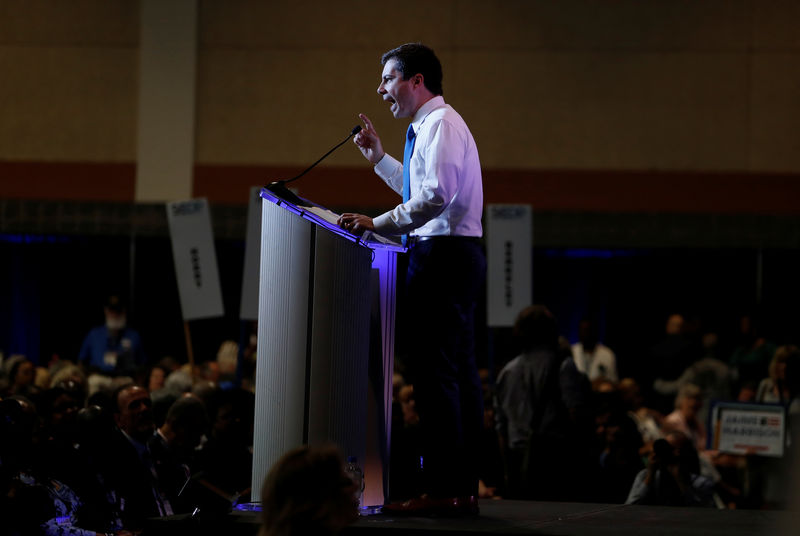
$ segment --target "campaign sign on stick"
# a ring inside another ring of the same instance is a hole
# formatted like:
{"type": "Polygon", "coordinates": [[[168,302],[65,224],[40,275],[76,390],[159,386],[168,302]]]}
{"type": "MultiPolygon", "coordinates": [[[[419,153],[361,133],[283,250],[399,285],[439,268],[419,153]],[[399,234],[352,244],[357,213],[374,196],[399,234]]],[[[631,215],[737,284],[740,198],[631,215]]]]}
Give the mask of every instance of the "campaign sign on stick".
{"type": "Polygon", "coordinates": [[[244,264],[240,313],[240,320],[258,320],[258,301],[261,231],[261,221],[262,199],[260,195],[261,187],[252,187],[250,191],[244,257],[244,264]]]}
{"type": "Polygon", "coordinates": [[[174,262],[184,321],[223,316],[224,312],[209,210],[206,198],[167,203],[167,211],[174,262]]]}
{"type": "Polygon", "coordinates": [[[734,454],[752,454],[773,457],[783,457],[785,442],[785,411],[782,406],[765,404],[750,404],[727,402],[717,402],[712,411],[713,448],[722,452],[734,454]]]}
{"type": "Polygon", "coordinates": [[[492,327],[513,326],[519,311],[531,304],[532,296],[532,210],[530,205],[517,205],[493,204],[487,206],[487,231],[486,236],[487,258],[487,313],[488,325],[492,327]]]}

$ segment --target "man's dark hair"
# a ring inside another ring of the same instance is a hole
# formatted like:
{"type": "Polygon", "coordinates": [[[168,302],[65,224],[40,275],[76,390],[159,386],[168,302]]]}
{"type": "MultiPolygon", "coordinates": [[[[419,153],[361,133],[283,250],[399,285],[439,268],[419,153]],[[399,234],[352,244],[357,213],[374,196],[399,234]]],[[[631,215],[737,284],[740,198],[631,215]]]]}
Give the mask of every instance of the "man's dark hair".
{"type": "Polygon", "coordinates": [[[442,68],[439,60],[432,49],[420,43],[407,43],[385,53],[381,58],[381,64],[385,66],[390,60],[395,60],[397,70],[401,72],[404,81],[417,74],[421,74],[426,88],[436,95],[443,95],[442,84],[442,68]]]}
{"type": "Polygon", "coordinates": [[[543,305],[532,305],[522,310],[518,315],[513,329],[513,333],[522,351],[529,351],[538,348],[546,348],[555,351],[558,346],[558,333],[556,320],[552,313],[543,305]]]}
{"type": "Polygon", "coordinates": [[[129,389],[133,387],[137,387],[137,384],[133,382],[126,382],[114,388],[111,392],[113,414],[119,414],[123,411],[119,406],[119,396],[124,390],[129,389]]]}
{"type": "Polygon", "coordinates": [[[200,399],[193,395],[184,395],[176,400],[170,407],[166,415],[165,422],[169,422],[173,428],[198,430],[204,432],[208,425],[208,421],[205,404],[200,399]]]}

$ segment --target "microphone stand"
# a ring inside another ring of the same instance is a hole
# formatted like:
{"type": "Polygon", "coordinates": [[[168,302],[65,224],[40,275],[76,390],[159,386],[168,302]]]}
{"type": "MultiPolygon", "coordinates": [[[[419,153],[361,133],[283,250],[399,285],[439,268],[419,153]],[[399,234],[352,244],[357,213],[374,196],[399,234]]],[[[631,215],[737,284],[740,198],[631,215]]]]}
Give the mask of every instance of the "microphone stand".
{"type": "Polygon", "coordinates": [[[268,190],[277,195],[281,198],[297,206],[303,206],[308,203],[290,190],[285,185],[302,177],[333,152],[349,140],[353,136],[362,130],[361,126],[357,124],[350,132],[347,137],[331,149],[306,169],[291,179],[275,181],[264,187],[268,190]]]}

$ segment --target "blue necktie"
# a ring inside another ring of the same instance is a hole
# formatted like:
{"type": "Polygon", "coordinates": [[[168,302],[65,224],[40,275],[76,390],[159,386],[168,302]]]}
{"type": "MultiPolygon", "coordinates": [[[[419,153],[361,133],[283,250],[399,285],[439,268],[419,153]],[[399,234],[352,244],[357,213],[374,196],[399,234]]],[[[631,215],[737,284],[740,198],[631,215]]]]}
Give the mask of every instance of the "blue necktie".
{"type": "MultiPolygon", "coordinates": [[[[403,167],[403,203],[407,203],[410,198],[410,162],[415,143],[416,135],[410,123],[407,133],[404,152],[403,167]]],[[[407,234],[402,234],[401,239],[403,246],[406,246],[407,242],[407,234]]]]}

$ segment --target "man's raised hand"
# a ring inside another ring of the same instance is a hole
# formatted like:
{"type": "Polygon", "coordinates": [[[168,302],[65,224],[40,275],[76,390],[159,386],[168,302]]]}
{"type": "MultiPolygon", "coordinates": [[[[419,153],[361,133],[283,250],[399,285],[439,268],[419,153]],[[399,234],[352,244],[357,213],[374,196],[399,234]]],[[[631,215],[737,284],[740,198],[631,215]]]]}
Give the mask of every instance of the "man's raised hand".
{"type": "Polygon", "coordinates": [[[366,159],[374,165],[378,163],[383,157],[385,153],[382,146],[380,139],[371,122],[367,116],[363,114],[359,114],[359,118],[364,122],[364,128],[352,139],[358,147],[366,159]]]}

